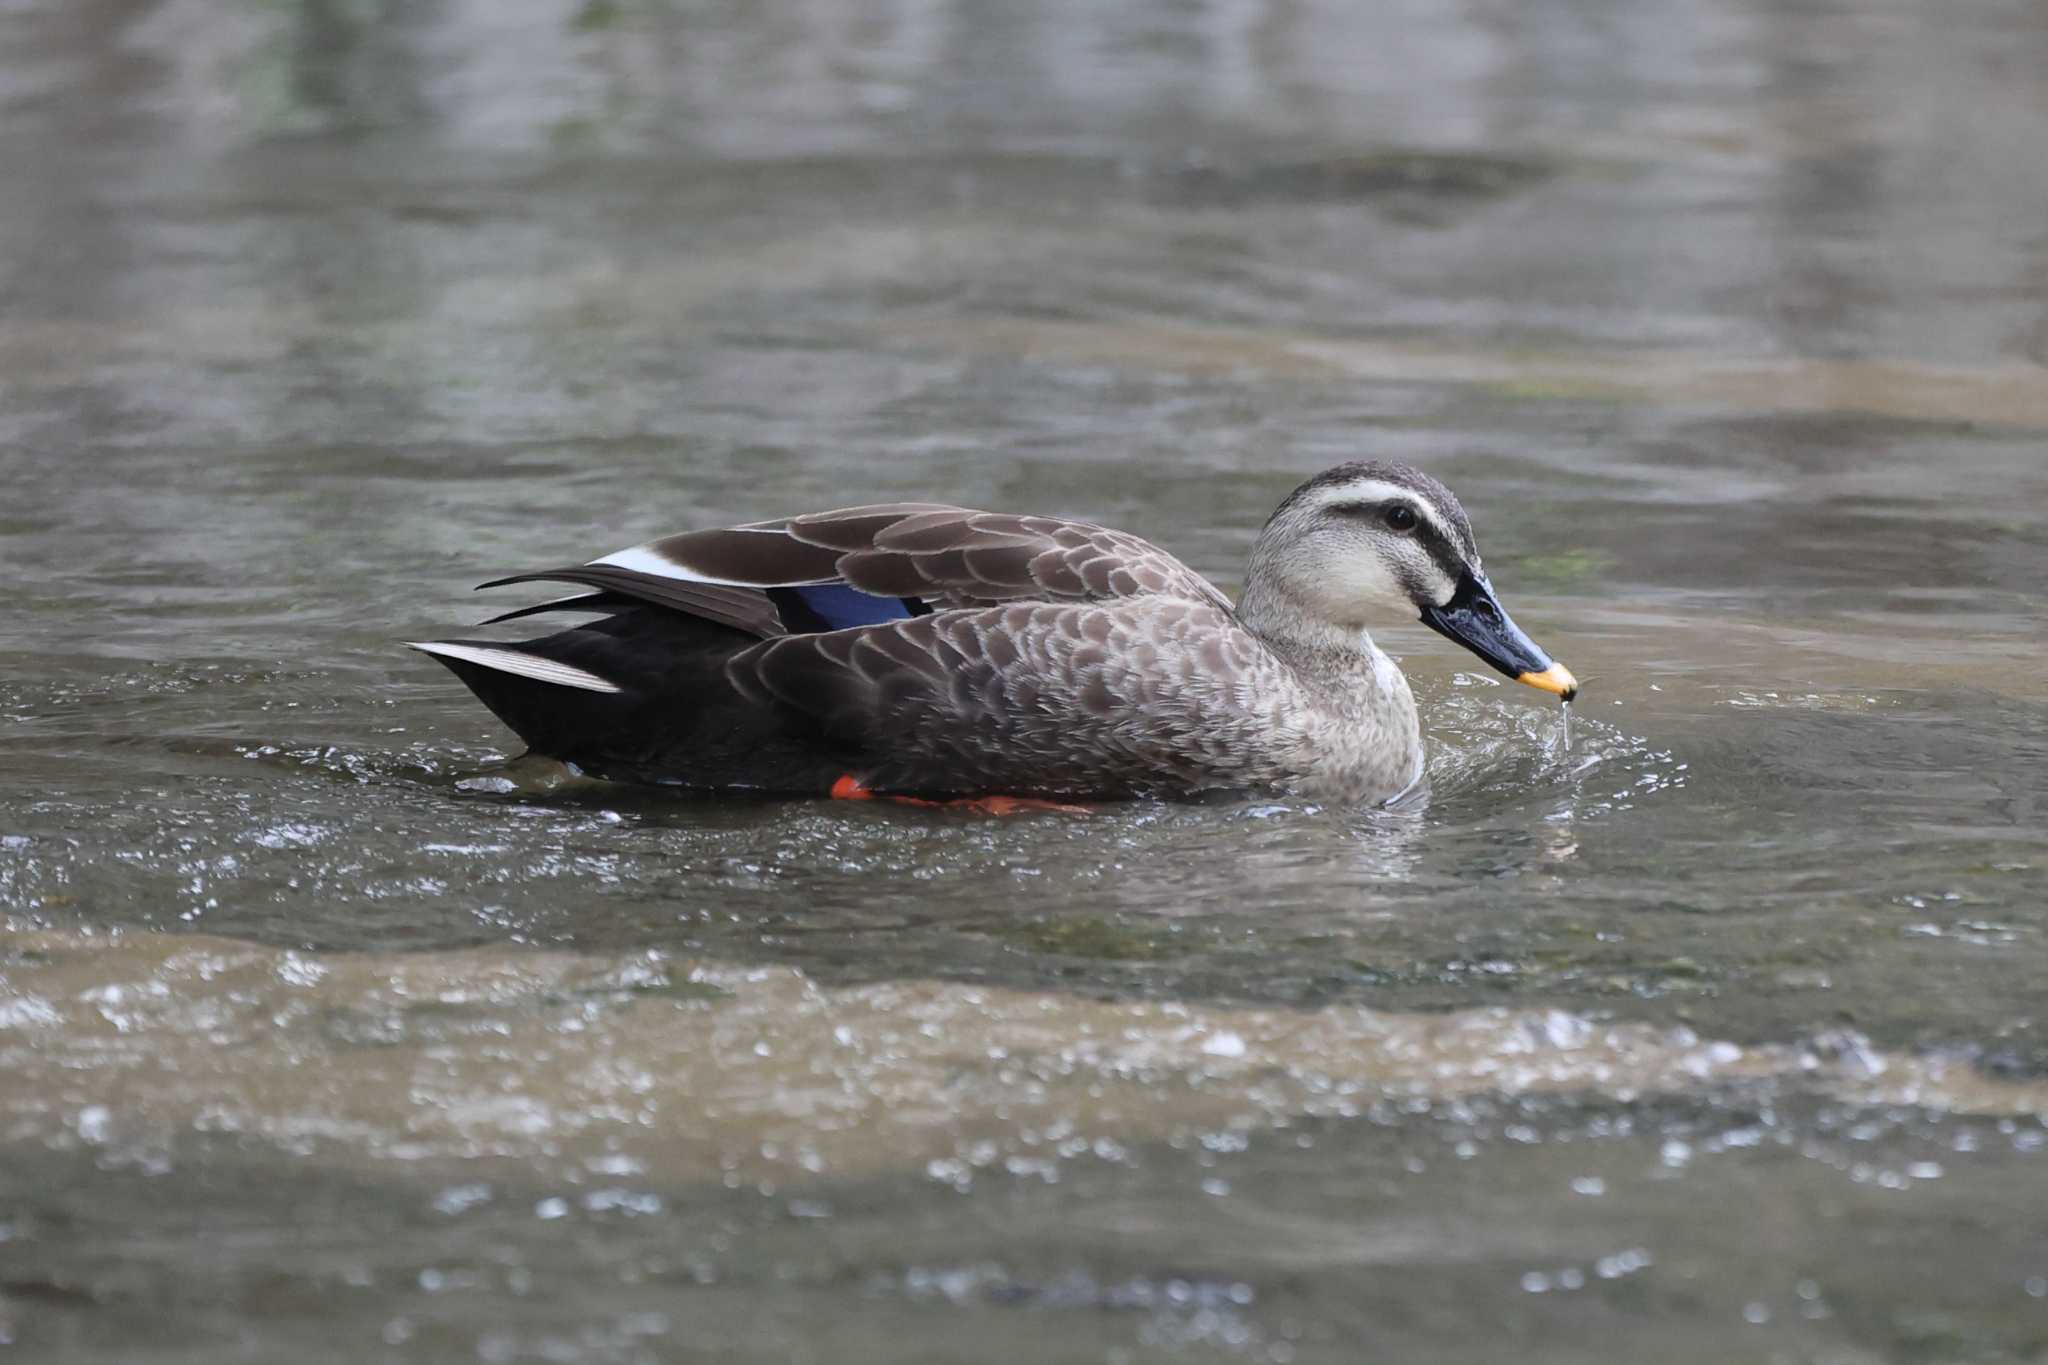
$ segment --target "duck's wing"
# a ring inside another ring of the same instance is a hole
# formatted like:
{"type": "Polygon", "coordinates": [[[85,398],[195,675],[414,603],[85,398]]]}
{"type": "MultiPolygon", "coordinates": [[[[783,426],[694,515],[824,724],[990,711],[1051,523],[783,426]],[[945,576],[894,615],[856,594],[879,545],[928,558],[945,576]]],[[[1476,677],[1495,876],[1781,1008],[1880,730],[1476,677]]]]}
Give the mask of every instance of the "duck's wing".
{"type": "Polygon", "coordinates": [[[988,512],[940,504],[895,503],[852,507],[745,525],[667,536],[581,565],[509,576],[483,586],[535,581],[567,582],[596,590],[552,604],[560,609],[601,610],[616,598],[655,603],[765,637],[876,624],[944,609],[1022,601],[1094,601],[1150,594],[1228,607],[1227,599],[1208,581],[1165,551],[1138,537],[1081,521],[988,512]]]}
{"type": "Polygon", "coordinates": [[[1166,551],[1135,535],[1076,520],[938,506],[897,505],[848,509],[793,518],[782,525],[785,537],[838,556],[834,566],[841,580],[870,595],[916,596],[937,606],[979,606],[1015,601],[1091,601],[1152,595],[1229,605],[1212,584],[1166,551]]]}
{"type": "Polygon", "coordinates": [[[1255,722],[1259,703],[1280,693],[1288,681],[1227,607],[1161,596],[1098,602],[1024,602],[949,611],[852,630],[788,636],[754,644],[725,660],[725,677],[741,698],[807,725],[825,747],[849,758],[849,775],[874,790],[926,794],[1097,795],[1227,785],[1236,720],[1255,722]]]}

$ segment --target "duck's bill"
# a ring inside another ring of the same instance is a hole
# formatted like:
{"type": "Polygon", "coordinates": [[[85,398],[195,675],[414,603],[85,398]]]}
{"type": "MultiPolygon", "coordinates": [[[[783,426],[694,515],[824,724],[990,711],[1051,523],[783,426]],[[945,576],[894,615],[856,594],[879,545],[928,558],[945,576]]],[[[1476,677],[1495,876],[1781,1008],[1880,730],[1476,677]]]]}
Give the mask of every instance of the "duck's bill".
{"type": "Polygon", "coordinates": [[[1461,579],[1452,600],[1440,607],[1427,607],[1421,612],[1424,624],[1464,646],[1493,667],[1517,681],[1560,696],[1565,702],[1574,699],[1579,687],[1570,670],[1553,660],[1510,619],[1483,575],[1467,572],[1461,579]]]}

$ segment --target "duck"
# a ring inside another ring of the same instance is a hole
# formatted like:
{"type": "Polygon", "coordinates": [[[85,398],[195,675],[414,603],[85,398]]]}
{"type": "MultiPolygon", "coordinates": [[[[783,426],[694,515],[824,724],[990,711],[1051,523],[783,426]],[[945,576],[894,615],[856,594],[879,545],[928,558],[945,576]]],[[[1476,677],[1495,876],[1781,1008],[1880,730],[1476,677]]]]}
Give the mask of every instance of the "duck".
{"type": "Polygon", "coordinates": [[[534,752],[596,778],[708,792],[940,802],[999,798],[1046,803],[1257,792],[1365,805],[1391,802],[1425,786],[1421,720],[1406,677],[1370,635],[1372,627],[1418,619],[1506,676],[1571,702],[1578,682],[1511,620],[1488,581],[1466,511],[1438,479],[1404,464],[1354,460],[1313,475],[1281,501],[1253,543],[1239,602],[1153,542],[1087,521],[913,501],[861,505],[670,535],[574,566],[511,574],[479,586],[557,583],[577,590],[492,617],[485,626],[573,613],[576,621],[530,639],[457,638],[407,642],[445,666],[534,752]]]}

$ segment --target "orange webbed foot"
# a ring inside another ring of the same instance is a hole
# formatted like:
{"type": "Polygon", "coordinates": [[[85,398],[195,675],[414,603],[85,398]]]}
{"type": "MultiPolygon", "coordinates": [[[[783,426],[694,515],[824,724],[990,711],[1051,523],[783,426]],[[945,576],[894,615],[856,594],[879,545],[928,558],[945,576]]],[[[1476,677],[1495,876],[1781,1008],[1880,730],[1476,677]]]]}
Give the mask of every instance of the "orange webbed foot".
{"type": "Polygon", "coordinates": [[[943,803],[948,806],[973,810],[990,815],[1007,815],[1030,811],[1052,812],[1066,814],[1091,814],[1094,808],[1087,805],[1065,803],[1039,798],[998,795],[989,795],[980,797],[959,799],[943,803]]]}
{"type": "Polygon", "coordinates": [[[1063,803],[1040,798],[996,795],[938,800],[904,795],[876,793],[849,773],[836,779],[829,792],[830,798],[846,800],[886,800],[897,804],[921,807],[963,809],[991,815],[1008,815],[1031,811],[1041,811],[1068,814],[1090,814],[1092,806],[1063,803]]]}

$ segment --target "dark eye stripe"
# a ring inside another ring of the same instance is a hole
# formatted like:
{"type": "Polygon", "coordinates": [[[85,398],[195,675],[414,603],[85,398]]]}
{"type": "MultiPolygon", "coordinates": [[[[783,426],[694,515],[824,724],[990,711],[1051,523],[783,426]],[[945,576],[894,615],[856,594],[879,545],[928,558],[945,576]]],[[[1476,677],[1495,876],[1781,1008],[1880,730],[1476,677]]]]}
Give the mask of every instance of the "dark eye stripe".
{"type": "Polygon", "coordinates": [[[1406,503],[1357,501],[1327,504],[1325,511],[1350,517],[1379,520],[1388,508],[1395,505],[1407,506],[1416,512],[1416,524],[1412,531],[1406,533],[1419,542],[1444,574],[1453,581],[1459,579],[1465,569],[1463,553],[1442,531],[1436,518],[1406,503]]]}
{"type": "Polygon", "coordinates": [[[1409,510],[1419,523],[1428,524],[1429,518],[1404,499],[1383,501],[1356,501],[1327,504],[1323,510],[1340,515],[1378,520],[1382,519],[1389,510],[1397,507],[1409,510]]]}
{"type": "Polygon", "coordinates": [[[1413,535],[1422,544],[1436,564],[1449,579],[1456,582],[1464,572],[1463,555],[1443,534],[1432,520],[1424,518],[1413,535]]]}
{"type": "Polygon", "coordinates": [[[1434,517],[1424,515],[1419,518],[1419,524],[1411,534],[1425,550],[1440,570],[1455,583],[1463,571],[1463,556],[1461,550],[1447,535],[1434,517]]]}

